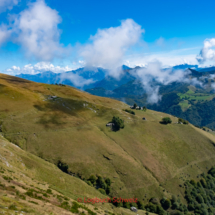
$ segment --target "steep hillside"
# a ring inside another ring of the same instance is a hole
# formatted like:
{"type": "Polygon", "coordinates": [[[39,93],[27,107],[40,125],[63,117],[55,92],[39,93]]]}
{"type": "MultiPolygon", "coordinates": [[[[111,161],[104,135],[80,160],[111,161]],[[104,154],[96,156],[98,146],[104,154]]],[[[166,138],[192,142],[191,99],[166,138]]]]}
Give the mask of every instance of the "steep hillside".
{"type": "MultiPolygon", "coordinates": [[[[26,151],[54,164],[58,164],[59,161],[68,164],[70,172],[86,180],[92,175],[100,174],[104,178],[110,178],[112,182],[109,196],[115,196],[125,198],[137,197],[138,199],[146,201],[153,196],[161,197],[173,194],[183,197],[184,189],[180,185],[187,179],[194,178],[215,164],[215,136],[190,125],[177,124],[177,117],[170,116],[174,123],[165,125],[159,123],[162,118],[169,115],[149,110],[147,112],[137,111],[135,116],[122,110],[129,106],[121,102],[106,98],[98,97],[89,94],[70,87],[34,83],[26,80],[1,74],[0,79],[0,118],[2,134],[7,140],[16,144],[26,151]],[[125,128],[115,132],[105,125],[114,117],[118,116],[124,120],[125,128]]],[[[83,183],[91,189],[97,190],[83,183]]],[[[65,175],[69,178],[73,176],[65,175]]]]}
{"type": "MultiPolygon", "coordinates": [[[[24,214],[45,215],[49,214],[56,215],[84,214],[93,215],[101,215],[106,214],[113,215],[122,214],[129,215],[133,214],[130,210],[122,208],[115,208],[111,203],[104,204],[100,203],[92,204],[85,204],[77,202],[78,198],[93,199],[97,198],[102,199],[107,198],[107,196],[102,195],[99,191],[89,186],[77,177],[72,177],[59,170],[56,166],[21,149],[15,145],[9,142],[0,135],[0,214],[24,214]]],[[[145,211],[140,210],[137,212],[141,215],[145,214],[145,211]]]]}

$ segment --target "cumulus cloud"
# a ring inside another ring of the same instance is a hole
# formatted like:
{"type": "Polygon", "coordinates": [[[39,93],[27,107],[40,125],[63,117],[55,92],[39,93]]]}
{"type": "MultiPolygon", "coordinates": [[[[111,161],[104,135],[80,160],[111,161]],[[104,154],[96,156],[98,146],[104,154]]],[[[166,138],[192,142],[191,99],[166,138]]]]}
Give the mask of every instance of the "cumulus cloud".
{"type": "Polygon", "coordinates": [[[44,72],[49,71],[56,73],[60,73],[70,71],[73,69],[68,66],[62,67],[58,66],[54,66],[53,64],[45,62],[40,62],[34,65],[30,64],[29,64],[22,67],[14,66],[10,67],[12,68],[7,69],[4,71],[2,72],[11,75],[17,75],[22,73],[23,74],[30,74],[32,75],[44,72]]]}
{"type": "Polygon", "coordinates": [[[86,79],[76,73],[62,73],[60,76],[60,82],[64,82],[63,81],[67,80],[71,81],[74,85],[74,86],[78,87],[82,87],[81,88],[86,85],[88,85],[95,82],[93,79],[86,79]]]}
{"type": "Polygon", "coordinates": [[[109,75],[116,77],[120,77],[120,70],[116,68],[118,68],[122,65],[124,56],[127,50],[134,45],[139,41],[141,36],[144,31],[141,26],[136,23],[131,19],[126,20],[122,21],[120,26],[116,27],[112,27],[107,29],[99,29],[95,35],[90,37],[91,43],[85,45],[80,48],[80,55],[83,59],[87,66],[102,67],[109,69],[109,75]]]}
{"type": "Polygon", "coordinates": [[[134,70],[133,75],[137,77],[141,82],[148,96],[146,100],[150,103],[156,103],[162,98],[159,94],[159,85],[161,84],[165,85],[169,84],[173,82],[183,82],[188,79],[186,78],[185,80],[186,75],[188,75],[189,71],[178,70],[166,69],[162,69],[162,63],[158,61],[153,61],[155,62],[151,62],[144,68],[142,68],[134,70]]]}
{"type": "Polygon", "coordinates": [[[204,46],[201,50],[199,55],[197,57],[198,62],[200,63],[204,63],[206,61],[215,61],[215,38],[211,38],[213,39],[206,39],[204,42],[204,46]]]}
{"type": "MultiPolygon", "coordinates": [[[[30,3],[28,8],[24,10],[17,15],[10,16],[11,22],[9,25],[0,25],[0,45],[7,40],[10,40],[15,43],[20,44],[23,49],[25,50],[26,56],[36,58],[34,59],[45,61],[49,61],[56,57],[62,57],[70,53],[70,47],[65,48],[60,42],[60,31],[58,28],[58,24],[62,21],[57,11],[47,6],[44,0],[37,0],[36,2],[30,3]]],[[[8,6],[10,8],[13,2],[14,5],[18,3],[18,0],[7,0],[8,6]]],[[[0,8],[6,5],[5,1],[0,1],[0,8]]]]}
{"type": "Polygon", "coordinates": [[[6,11],[8,8],[10,10],[19,3],[20,0],[0,0],[0,12],[6,11]]]}
{"type": "Polygon", "coordinates": [[[56,56],[61,56],[66,51],[60,43],[59,44],[60,30],[58,29],[58,25],[61,21],[61,18],[56,10],[52,9],[45,4],[44,0],[38,0],[37,2],[31,3],[27,9],[21,12],[15,20],[14,31],[17,35],[17,42],[21,44],[24,48],[28,56],[33,56],[37,59],[41,60],[48,61],[52,59],[56,56]]]}

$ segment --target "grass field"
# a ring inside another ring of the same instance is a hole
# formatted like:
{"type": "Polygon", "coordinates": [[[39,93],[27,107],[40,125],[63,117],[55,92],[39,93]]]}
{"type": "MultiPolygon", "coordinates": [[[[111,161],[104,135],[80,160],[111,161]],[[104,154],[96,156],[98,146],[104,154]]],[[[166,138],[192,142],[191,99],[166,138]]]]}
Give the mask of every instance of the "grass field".
{"type": "MultiPolygon", "coordinates": [[[[78,174],[87,179],[91,174],[99,174],[112,180],[111,195],[125,198],[136,197],[145,201],[154,196],[158,197],[169,196],[173,194],[183,196],[184,189],[178,186],[187,179],[194,178],[215,164],[215,136],[189,125],[183,125],[177,124],[177,118],[166,114],[149,110],[145,111],[135,110],[135,116],[122,110],[130,108],[125,104],[111,99],[93,96],[73,88],[52,85],[40,84],[1,74],[0,79],[0,123],[4,138],[16,144],[29,153],[29,157],[35,155],[51,163],[52,167],[59,159],[68,164],[71,172],[78,174]],[[105,126],[114,116],[118,116],[124,120],[125,128],[115,132],[105,126]],[[172,124],[166,125],[160,124],[161,119],[167,115],[173,120],[172,124]],[[49,96],[57,96],[54,100],[49,96]]],[[[78,179],[80,184],[70,185],[71,176],[66,175],[65,184],[60,182],[62,176],[52,177],[45,171],[37,175],[37,162],[33,162],[26,158],[22,158],[29,168],[35,171],[35,177],[50,184],[58,191],[64,191],[73,198],[79,196],[83,189],[87,189],[85,193],[89,195],[97,195],[97,191],[78,179]]]]}

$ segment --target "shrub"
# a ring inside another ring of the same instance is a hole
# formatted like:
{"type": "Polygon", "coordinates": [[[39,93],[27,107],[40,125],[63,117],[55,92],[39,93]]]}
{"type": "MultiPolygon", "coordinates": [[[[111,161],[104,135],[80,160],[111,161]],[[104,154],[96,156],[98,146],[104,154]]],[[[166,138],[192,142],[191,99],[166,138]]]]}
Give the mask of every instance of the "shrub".
{"type": "Polygon", "coordinates": [[[79,210],[78,209],[80,206],[78,203],[74,202],[73,203],[70,211],[73,213],[79,213],[79,210]]]}
{"type": "Polygon", "coordinates": [[[104,180],[101,176],[98,176],[98,178],[96,182],[98,184],[96,184],[98,188],[102,188],[102,189],[106,190],[107,186],[104,180]]]}
{"type": "Polygon", "coordinates": [[[97,190],[101,192],[99,193],[103,193],[101,194],[106,195],[106,193],[104,189],[100,188],[97,190]]]}
{"type": "Polygon", "coordinates": [[[12,210],[17,210],[17,209],[16,205],[13,204],[9,206],[9,209],[12,210]]]}
{"type": "Polygon", "coordinates": [[[161,122],[163,124],[168,124],[172,123],[172,120],[168,117],[164,117],[161,122]]]}
{"type": "Polygon", "coordinates": [[[171,206],[171,201],[169,199],[165,199],[165,200],[162,205],[162,207],[166,210],[170,208],[171,206]]]}
{"type": "Polygon", "coordinates": [[[130,205],[129,202],[123,202],[123,207],[129,209],[130,209],[130,205]]]}
{"type": "Polygon", "coordinates": [[[138,209],[140,209],[144,210],[145,208],[143,202],[139,201],[137,201],[137,205],[138,209]]]}
{"type": "Polygon", "coordinates": [[[177,202],[173,202],[172,205],[172,209],[174,210],[179,208],[179,204],[177,202]]]}
{"type": "Polygon", "coordinates": [[[50,197],[45,193],[42,195],[47,198],[50,197]]]}
{"type": "Polygon", "coordinates": [[[49,194],[52,194],[52,190],[51,189],[47,189],[47,191],[45,191],[49,194]]]}
{"type": "Polygon", "coordinates": [[[90,182],[92,181],[86,181],[86,182],[89,186],[93,186],[94,185],[90,182]]]}
{"type": "Polygon", "coordinates": [[[64,163],[63,162],[59,160],[57,164],[58,168],[62,170],[63,172],[68,173],[68,167],[69,169],[68,164],[64,163]]]}
{"type": "Polygon", "coordinates": [[[147,204],[146,207],[147,210],[153,213],[156,213],[157,211],[157,206],[150,202],[150,203],[147,204]]]}
{"type": "Polygon", "coordinates": [[[144,111],[146,112],[147,109],[144,105],[143,110],[144,111]]]}
{"type": "Polygon", "coordinates": [[[91,175],[88,180],[89,181],[94,185],[95,185],[97,179],[95,175],[91,175]]]}
{"type": "Polygon", "coordinates": [[[111,180],[108,178],[107,179],[106,177],[105,182],[109,187],[111,184],[111,180]]]}
{"type": "Polygon", "coordinates": [[[113,116],[112,123],[114,123],[114,128],[116,131],[122,129],[120,128],[124,128],[124,121],[118,117],[113,116]]]}
{"type": "Polygon", "coordinates": [[[196,198],[197,202],[202,203],[204,203],[204,201],[201,195],[199,193],[196,198]]]}
{"type": "Polygon", "coordinates": [[[189,124],[189,122],[188,121],[181,118],[178,118],[178,123],[189,124]]]}
{"type": "Polygon", "coordinates": [[[106,194],[108,194],[109,195],[111,191],[110,186],[107,186],[106,190],[106,194]]]}
{"type": "Polygon", "coordinates": [[[124,110],[124,111],[129,113],[135,115],[135,112],[131,110],[125,109],[124,110]]]}
{"type": "Polygon", "coordinates": [[[203,187],[206,188],[207,186],[207,184],[204,178],[203,177],[200,181],[203,187]]]}
{"type": "Polygon", "coordinates": [[[115,201],[114,202],[112,198],[111,201],[113,204],[114,205],[117,207],[122,207],[123,203],[120,201],[121,202],[115,201]]]}

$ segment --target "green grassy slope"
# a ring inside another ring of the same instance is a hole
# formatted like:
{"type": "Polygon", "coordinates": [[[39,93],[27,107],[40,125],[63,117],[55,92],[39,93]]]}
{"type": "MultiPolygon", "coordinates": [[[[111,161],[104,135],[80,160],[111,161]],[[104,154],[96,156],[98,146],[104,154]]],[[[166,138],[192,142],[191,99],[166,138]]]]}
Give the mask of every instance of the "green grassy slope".
{"type": "Polygon", "coordinates": [[[99,174],[104,177],[109,177],[113,182],[111,186],[111,195],[115,196],[129,198],[134,196],[140,199],[146,200],[152,196],[161,197],[173,193],[177,195],[182,195],[183,191],[178,185],[188,178],[193,178],[206,170],[215,164],[215,150],[214,146],[215,136],[196,128],[191,125],[184,125],[176,124],[177,118],[170,116],[174,122],[170,125],[163,125],[158,122],[163,118],[170,115],[149,110],[147,112],[137,111],[135,117],[121,110],[129,107],[125,104],[111,99],[93,96],[70,87],[64,87],[52,85],[40,84],[9,76],[4,75],[0,75],[0,122],[2,125],[2,131],[5,138],[18,145],[23,149],[36,155],[50,162],[55,163],[60,159],[68,164],[71,172],[78,173],[83,177],[87,178],[92,174],[99,174]],[[125,123],[125,128],[117,132],[112,131],[105,125],[111,120],[114,115],[124,119],[125,123]],[[56,95],[57,99],[48,99],[50,95],[56,95]],[[146,117],[146,121],[142,120],[142,117],[146,117]]]}
{"type": "MultiPolygon", "coordinates": [[[[21,149],[0,136],[0,212],[3,214],[16,214],[20,212],[25,214],[48,215],[46,214],[58,215],[81,214],[81,212],[85,212],[85,214],[90,214],[94,213],[98,215],[101,214],[122,214],[129,215],[133,213],[130,210],[121,208],[117,208],[112,205],[107,203],[105,204],[99,203],[93,204],[87,204],[77,203],[77,198],[108,198],[95,189],[89,186],[79,178],[73,177],[60,171],[56,166],[21,149]],[[76,211],[71,212],[65,205],[66,201],[71,206],[78,204],[77,208],[78,212],[76,211]],[[33,195],[30,195],[32,190],[33,195]]],[[[139,209],[138,213],[142,215],[146,212],[139,209]]]]}

